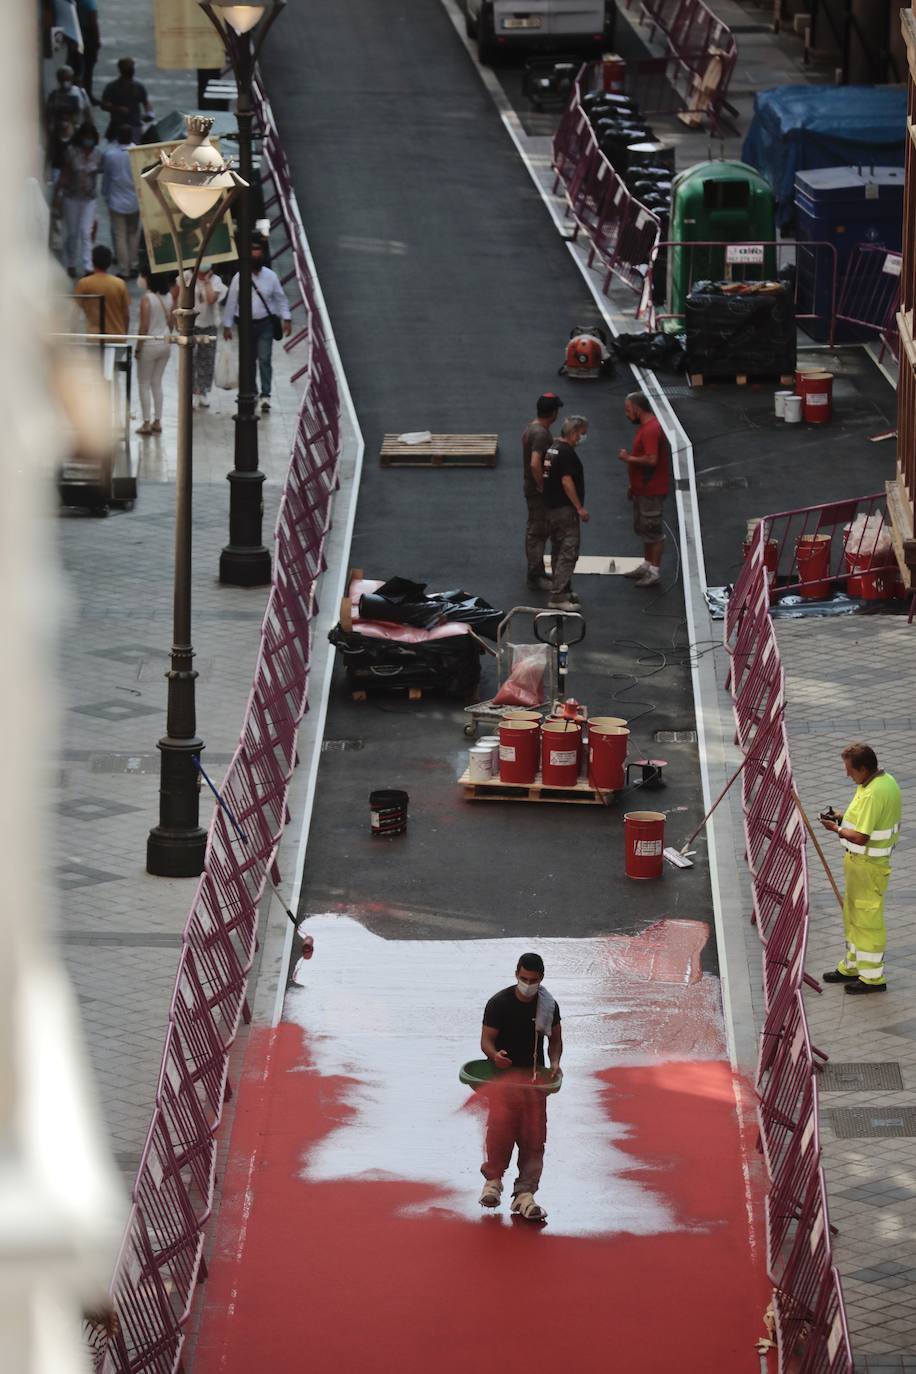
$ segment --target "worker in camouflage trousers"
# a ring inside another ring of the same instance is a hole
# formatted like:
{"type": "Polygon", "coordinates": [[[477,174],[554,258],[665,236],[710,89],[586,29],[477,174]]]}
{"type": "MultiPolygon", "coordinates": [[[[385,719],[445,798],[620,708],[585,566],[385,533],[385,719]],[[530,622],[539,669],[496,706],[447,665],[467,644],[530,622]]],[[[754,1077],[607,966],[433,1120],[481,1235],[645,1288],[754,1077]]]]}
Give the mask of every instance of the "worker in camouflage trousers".
{"type": "Polygon", "coordinates": [[[820,816],[823,827],[837,834],[844,849],[844,926],[846,953],[836,968],[823,974],[824,982],[845,984],[845,993],[857,995],[886,991],[885,969],[886,929],[884,919],[884,897],[891,870],[891,854],[899,836],[901,813],[901,792],[895,779],[879,767],[875,751],[864,743],[853,743],[841,752],[847,775],[856,785],[855,794],[841,817],[831,808],[820,816]]]}

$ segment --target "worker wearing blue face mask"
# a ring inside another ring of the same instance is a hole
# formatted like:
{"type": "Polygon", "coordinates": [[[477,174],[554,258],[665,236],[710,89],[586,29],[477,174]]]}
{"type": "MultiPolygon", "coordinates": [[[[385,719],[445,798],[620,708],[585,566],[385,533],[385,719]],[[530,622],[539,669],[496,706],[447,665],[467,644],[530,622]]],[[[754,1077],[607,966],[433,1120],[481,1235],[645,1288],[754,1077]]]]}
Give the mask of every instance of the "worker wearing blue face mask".
{"type": "Polygon", "coordinates": [[[513,1187],[512,1212],[532,1221],[543,1221],[547,1213],[534,1201],[543,1167],[547,1125],[545,1092],[531,1086],[532,1071],[544,1065],[544,1040],[546,1036],[550,1071],[557,1076],[562,1054],[562,1034],[559,1006],[543,987],[544,963],[537,953],[525,953],[518,961],[515,982],[490,998],[484,1011],[480,1048],[500,1073],[488,1098],[489,1113],[486,1136],[486,1158],[480,1170],[486,1180],[479,1200],[483,1207],[497,1208],[502,1194],[502,1178],[511,1161],[514,1148],[518,1148],[518,1174],[513,1187]]]}

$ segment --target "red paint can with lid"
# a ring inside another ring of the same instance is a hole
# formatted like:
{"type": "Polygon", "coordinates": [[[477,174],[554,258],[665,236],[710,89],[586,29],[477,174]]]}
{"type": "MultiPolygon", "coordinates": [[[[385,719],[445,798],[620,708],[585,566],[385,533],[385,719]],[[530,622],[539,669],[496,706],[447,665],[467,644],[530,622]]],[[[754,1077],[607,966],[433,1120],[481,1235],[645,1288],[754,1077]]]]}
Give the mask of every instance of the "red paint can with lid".
{"type": "Polygon", "coordinates": [[[799,594],[803,599],[814,600],[825,600],[830,596],[831,584],[828,578],[831,543],[831,536],[826,534],[800,535],[796,545],[796,561],[800,582],[807,585],[800,587],[799,594]]]}

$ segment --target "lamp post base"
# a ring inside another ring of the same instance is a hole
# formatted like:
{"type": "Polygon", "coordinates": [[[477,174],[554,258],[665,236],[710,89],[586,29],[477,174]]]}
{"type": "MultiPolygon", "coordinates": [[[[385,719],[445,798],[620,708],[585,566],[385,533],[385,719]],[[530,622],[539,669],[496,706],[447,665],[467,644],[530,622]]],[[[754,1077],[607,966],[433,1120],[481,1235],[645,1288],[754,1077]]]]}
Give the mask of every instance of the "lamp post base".
{"type": "Polygon", "coordinates": [[[263,489],[265,474],[259,471],[240,471],[236,469],[227,474],[230,487],[230,542],[221,552],[219,564],[219,581],[224,584],[246,587],[268,585],[271,580],[271,553],[262,543],[263,489]]]}
{"type": "Polygon", "coordinates": [[[151,875],[177,878],[198,877],[203,871],[207,832],[200,828],[192,830],[171,830],[157,825],[148,834],[146,870],[151,875]]]}
{"type": "MultiPolygon", "coordinates": [[[[146,871],[153,876],[178,877],[197,877],[203,872],[207,833],[199,824],[199,800],[200,778],[194,761],[204,749],[203,741],[193,733],[193,715],[188,736],[164,736],[158,743],[161,759],[159,823],[148,834],[146,871]]],[[[180,688],[191,691],[196,673],[169,673],[170,698],[176,697],[180,688]]],[[[170,710],[177,704],[170,699],[170,710]]]]}
{"type": "Polygon", "coordinates": [[[267,585],[271,580],[271,555],[269,550],[262,546],[234,546],[230,544],[221,551],[219,563],[219,583],[243,587],[253,587],[267,585]]]}

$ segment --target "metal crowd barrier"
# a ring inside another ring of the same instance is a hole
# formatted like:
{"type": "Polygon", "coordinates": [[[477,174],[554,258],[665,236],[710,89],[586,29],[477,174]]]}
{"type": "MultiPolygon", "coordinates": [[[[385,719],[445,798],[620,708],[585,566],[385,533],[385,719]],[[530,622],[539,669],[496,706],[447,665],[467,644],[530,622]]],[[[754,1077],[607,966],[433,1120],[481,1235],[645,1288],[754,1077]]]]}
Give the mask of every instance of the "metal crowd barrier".
{"type": "Polygon", "coordinates": [[[899,357],[899,333],[896,316],[899,309],[902,253],[879,245],[861,243],[853,250],[843,281],[836,312],[836,320],[871,333],[879,339],[883,350],[889,350],[895,359],[899,357]]]}
{"type": "Polygon", "coordinates": [[[554,194],[563,184],[568,216],[574,223],[574,239],[581,231],[590,243],[588,266],[593,267],[596,257],[604,271],[602,290],[606,296],[614,276],[637,293],[637,319],[649,302],[650,268],[661,233],[659,220],[630,193],[625,183],[598,146],[587,114],[581,105],[584,83],[597,68],[585,65],[579,72],[553,143],[554,194]]]}
{"type": "MultiPolygon", "coordinates": [[[[640,0],[640,15],[650,26],[650,42],[658,29],[664,36],[668,57],[638,63],[635,94],[639,95],[645,113],[669,113],[682,105],[685,111],[709,120],[713,134],[720,130],[722,110],[737,114],[725,97],[737,64],[738,48],[734,35],[703,0],[640,0]],[[677,107],[657,98],[666,86],[673,86],[677,107]],[[679,76],[685,83],[684,92],[676,90],[679,76]],[[647,79],[649,84],[644,92],[639,87],[647,79]]],[[[627,10],[632,6],[632,0],[627,0],[627,10]]]]}
{"type": "Polygon", "coordinates": [[[759,1138],[769,1182],[765,1211],[767,1272],[773,1287],[771,1310],[779,1374],[853,1374],[853,1359],[839,1275],[833,1265],[831,1235],[818,1131],[817,1059],[826,1057],[810,1042],[803,999],[804,959],[808,928],[809,898],[804,834],[798,811],[784,719],[785,680],[769,609],[772,592],[773,543],[783,555],[796,530],[831,528],[862,510],[869,514],[881,497],[869,498],[764,518],[753,531],[745,561],[729,598],[725,621],[725,646],[730,658],[728,684],[733,700],[738,742],[747,759],[742,776],[742,806],[756,927],[762,943],[765,1008],[756,1075],[759,1138]]]}
{"type": "Polygon", "coordinates": [[[184,1333],[198,1283],[207,1276],[203,1258],[204,1230],[213,1205],[216,1156],[215,1134],[229,1093],[228,1058],[241,1021],[250,1019],[245,989],[257,946],[258,909],[269,875],[276,881],[276,853],[287,817],[287,793],[296,758],[297,730],[307,708],[312,624],[317,611],[316,582],[323,569],[340,453],[340,403],[335,371],[327,345],[289,171],[265,95],[258,86],[255,105],[263,137],[262,174],[273,182],[272,226],[283,230],[293,266],[285,281],[295,283],[303,324],[286,349],[305,346],[307,357],[297,375],[307,377],[292,455],[275,528],[275,570],[254,677],[239,741],[221,788],[238,828],[217,808],[211,823],[203,873],[185,926],[153,1116],[133,1189],[131,1212],[110,1290],[116,1320],[101,1349],[96,1329],[92,1361],[101,1374],[172,1374],[180,1370],[184,1333]]]}

